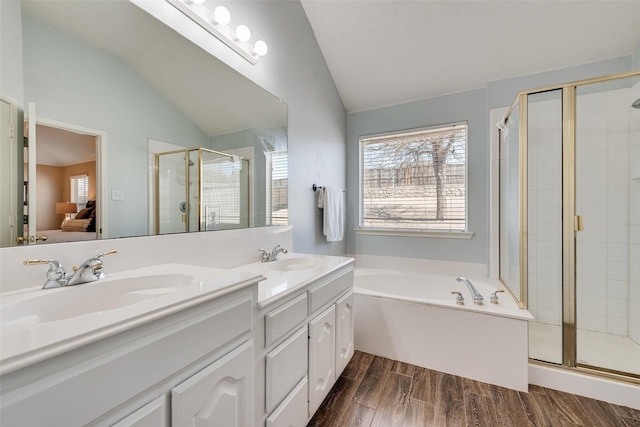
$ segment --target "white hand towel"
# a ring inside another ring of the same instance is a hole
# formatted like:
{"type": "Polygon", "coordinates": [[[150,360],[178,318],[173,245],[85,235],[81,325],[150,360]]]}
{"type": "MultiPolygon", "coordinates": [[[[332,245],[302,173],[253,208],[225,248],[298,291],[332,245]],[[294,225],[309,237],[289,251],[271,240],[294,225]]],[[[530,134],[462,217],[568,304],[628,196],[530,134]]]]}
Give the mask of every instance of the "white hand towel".
{"type": "Polygon", "coordinates": [[[344,226],[344,217],[345,211],[344,207],[345,203],[344,198],[344,192],[340,189],[325,187],[324,192],[323,232],[328,242],[334,242],[343,240],[344,226]]]}

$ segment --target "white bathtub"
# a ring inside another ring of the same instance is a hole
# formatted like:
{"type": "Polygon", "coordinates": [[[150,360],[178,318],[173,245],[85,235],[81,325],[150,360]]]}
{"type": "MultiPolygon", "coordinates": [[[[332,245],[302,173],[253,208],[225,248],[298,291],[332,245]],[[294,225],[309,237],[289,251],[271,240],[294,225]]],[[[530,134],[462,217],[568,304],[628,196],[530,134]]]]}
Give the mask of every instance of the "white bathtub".
{"type": "Polygon", "coordinates": [[[456,281],[456,275],[443,275],[414,271],[400,271],[370,268],[356,268],[354,284],[355,302],[355,345],[358,350],[453,374],[518,390],[526,391],[528,387],[527,321],[533,318],[528,311],[519,309],[509,294],[500,292],[500,303],[496,305],[488,303],[490,295],[498,286],[487,281],[469,278],[484,297],[485,305],[475,306],[465,284],[456,281]],[[452,291],[460,291],[465,299],[465,306],[457,305],[452,291]]]}

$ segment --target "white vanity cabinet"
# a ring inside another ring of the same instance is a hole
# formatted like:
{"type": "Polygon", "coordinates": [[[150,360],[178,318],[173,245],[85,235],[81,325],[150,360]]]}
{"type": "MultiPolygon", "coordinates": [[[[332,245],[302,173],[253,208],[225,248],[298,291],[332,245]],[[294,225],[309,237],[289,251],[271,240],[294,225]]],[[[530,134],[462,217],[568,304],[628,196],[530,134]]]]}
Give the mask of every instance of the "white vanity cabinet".
{"type": "Polygon", "coordinates": [[[170,425],[193,425],[193,418],[225,419],[224,426],[252,426],[254,357],[253,348],[253,329],[258,285],[254,282],[240,289],[106,337],[56,356],[3,375],[0,402],[0,425],[13,427],[52,426],[107,426],[166,427],[170,425]]]}
{"type": "Polygon", "coordinates": [[[296,292],[263,309],[259,320],[264,319],[264,362],[259,362],[258,366],[264,366],[264,391],[261,403],[256,403],[257,411],[263,412],[263,417],[257,417],[256,425],[270,427],[298,427],[306,424],[318,408],[353,355],[353,268],[351,263],[306,284],[296,292]]]}

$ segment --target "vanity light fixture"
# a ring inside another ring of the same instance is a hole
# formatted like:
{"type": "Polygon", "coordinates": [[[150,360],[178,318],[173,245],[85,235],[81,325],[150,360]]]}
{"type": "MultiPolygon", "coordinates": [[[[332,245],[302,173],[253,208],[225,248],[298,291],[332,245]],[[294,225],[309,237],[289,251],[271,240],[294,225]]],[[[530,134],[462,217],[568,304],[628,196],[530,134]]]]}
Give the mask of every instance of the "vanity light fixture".
{"type": "Polygon", "coordinates": [[[227,8],[223,6],[218,6],[212,11],[204,4],[207,0],[165,0],[201,27],[221,41],[249,62],[255,65],[259,57],[267,55],[268,49],[268,45],[262,40],[258,40],[253,43],[251,41],[252,33],[248,26],[243,24],[237,25],[233,30],[229,25],[231,22],[231,14],[227,8]]]}
{"type": "Polygon", "coordinates": [[[247,42],[250,40],[251,36],[251,32],[249,28],[245,25],[240,24],[242,25],[238,25],[236,29],[234,34],[236,39],[243,42],[247,42]]]}
{"type": "Polygon", "coordinates": [[[214,24],[223,25],[225,26],[229,24],[231,20],[231,15],[229,11],[226,7],[222,6],[217,6],[214,10],[212,15],[212,19],[214,24]]]}
{"type": "Polygon", "coordinates": [[[264,56],[266,55],[268,51],[268,47],[266,43],[261,40],[256,41],[256,42],[253,47],[253,52],[258,56],[264,56]]]}

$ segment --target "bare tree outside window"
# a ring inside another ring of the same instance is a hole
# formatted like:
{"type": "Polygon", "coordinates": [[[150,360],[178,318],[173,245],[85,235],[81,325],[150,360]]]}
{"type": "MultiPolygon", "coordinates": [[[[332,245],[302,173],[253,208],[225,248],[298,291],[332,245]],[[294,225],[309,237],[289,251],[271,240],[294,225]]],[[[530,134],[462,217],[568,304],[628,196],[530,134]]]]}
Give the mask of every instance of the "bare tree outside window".
{"type": "Polygon", "coordinates": [[[463,123],[435,128],[408,131],[391,135],[364,137],[360,139],[360,159],[361,199],[360,227],[410,229],[428,229],[466,231],[466,154],[467,124],[463,123]]]}

